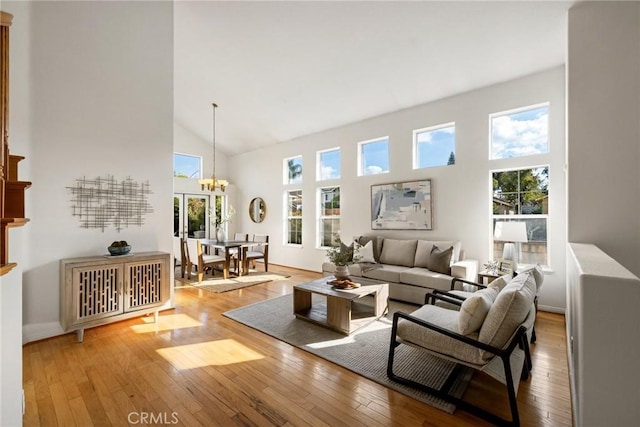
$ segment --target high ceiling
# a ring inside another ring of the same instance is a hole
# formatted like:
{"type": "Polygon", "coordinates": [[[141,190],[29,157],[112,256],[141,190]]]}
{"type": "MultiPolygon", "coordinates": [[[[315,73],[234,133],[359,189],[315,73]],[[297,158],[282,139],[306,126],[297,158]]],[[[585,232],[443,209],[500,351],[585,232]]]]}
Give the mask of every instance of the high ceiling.
{"type": "Polygon", "coordinates": [[[544,70],[565,63],[567,12],[572,2],[255,2],[179,1],[174,3],[175,121],[207,141],[212,141],[212,102],[216,102],[216,144],[218,149],[230,155],[253,150],[306,135],[544,70]]]}

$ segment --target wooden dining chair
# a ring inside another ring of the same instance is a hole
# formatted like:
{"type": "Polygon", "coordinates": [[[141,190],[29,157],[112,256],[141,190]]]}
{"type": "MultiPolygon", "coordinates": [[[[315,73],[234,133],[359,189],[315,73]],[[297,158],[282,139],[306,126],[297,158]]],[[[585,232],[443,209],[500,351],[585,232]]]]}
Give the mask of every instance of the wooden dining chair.
{"type": "Polygon", "coordinates": [[[225,256],[215,255],[209,255],[204,253],[201,242],[197,239],[191,238],[187,238],[185,246],[185,253],[187,261],[187,270],[188,278],[191,279],[191,272],[195,269],[197,273],[199,283],[203,281],[205,268],[206,269],[210,267],[212,271],[212,275],[215,275],[215,265],[222,264],[224,269],[226,262],[225,256]]]}
{"type": "Polygon", "coordinates": [[[175,272],[176,267],[180,266],[181,273],[181,277],[184,278],[186,263],[184,249],[184,245],[183,238],[174,235],[173,240],[173,245],[174,267],[175,272]]]}
{"type": "MultiPolygon", "coordinates": [[[[234,271],[236,275],[240,275],[241,248],[231,248],[230,250],[231,260],[233,260],[234,266],[234,271]]],[[[248,241],[248,233],[235,233],[233,241],[248,241]]]]}

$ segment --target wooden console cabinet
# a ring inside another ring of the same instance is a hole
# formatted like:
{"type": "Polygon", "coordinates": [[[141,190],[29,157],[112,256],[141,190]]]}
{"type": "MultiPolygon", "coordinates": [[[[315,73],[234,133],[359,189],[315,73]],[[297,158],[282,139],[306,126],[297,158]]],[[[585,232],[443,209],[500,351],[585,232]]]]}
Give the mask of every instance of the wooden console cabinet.
{"type": "Polygon", "coordinates": [[[76,331],[78,335],[78,341],[82,343],[84,329],[155,312],[156,320],[159,308],[170,299],[170,254],[161,252],[147,252],[121,256],[99,256],[62,259],[60,263],[61,284],[60,305],[60,321],[65,332],[76,331]]]}

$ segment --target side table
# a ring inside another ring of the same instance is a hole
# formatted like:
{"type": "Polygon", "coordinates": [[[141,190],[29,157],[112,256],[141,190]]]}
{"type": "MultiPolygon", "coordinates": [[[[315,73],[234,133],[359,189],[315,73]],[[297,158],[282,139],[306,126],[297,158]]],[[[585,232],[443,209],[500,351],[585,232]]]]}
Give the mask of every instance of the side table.
{"type": "Polygon", "coordinates": [[[487,285],[497,278],[502,274],[498,273],[492,273],[486,270],[481,270],[483,271],[478,272],[477,278],[477,282],[484,285],[487,285]]]}

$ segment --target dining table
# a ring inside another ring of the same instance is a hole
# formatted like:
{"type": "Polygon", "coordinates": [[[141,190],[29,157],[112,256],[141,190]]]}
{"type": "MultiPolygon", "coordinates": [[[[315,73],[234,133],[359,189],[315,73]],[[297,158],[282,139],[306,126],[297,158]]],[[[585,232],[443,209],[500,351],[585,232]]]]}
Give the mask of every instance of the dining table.
{"type": "Polygon", "coordinates": [[[224,252],[225,261],[223,271],[223,278],[228,279],[231,272],[229,268],[232,254],[233,253],[232,249],[237,249],[238,256],[238,260],[241,264],[239,275],[241,276],[249,274],[248,260],[246,256],[248,249],[252,247],[266,245],[267,243],[238,240],[219,241],[214,239],[199,239],[202,245],[209,248],[209,253],[225,251],[224,252]]]}

